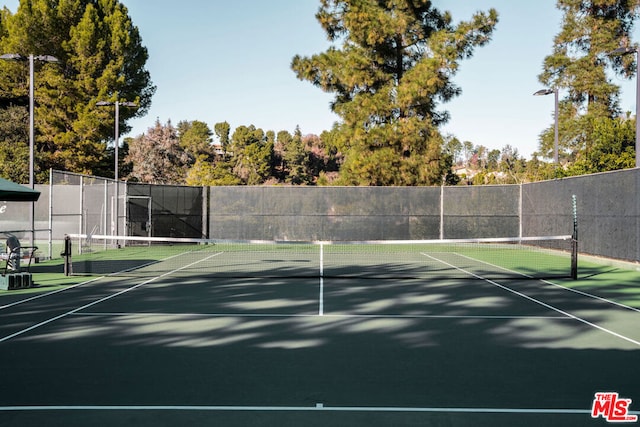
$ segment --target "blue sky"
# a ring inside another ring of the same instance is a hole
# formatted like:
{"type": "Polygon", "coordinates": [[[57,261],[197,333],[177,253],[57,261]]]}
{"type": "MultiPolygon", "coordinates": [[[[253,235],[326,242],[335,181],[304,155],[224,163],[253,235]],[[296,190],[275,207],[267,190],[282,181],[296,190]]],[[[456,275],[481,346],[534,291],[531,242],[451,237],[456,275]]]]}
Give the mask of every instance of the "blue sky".
{"type": "MultiPolygon", "coordinates": [[[[148,115],[130,122],[134,129],[126,136],[136,136],[147,131],[159,119],[163,124],[170,120],[175,125],[182,120],[201,120],[212,128],[216,122],[227,121],[233,127],[252,124],[265,130],[294,130],[298,124],[303,133],[319,133],[330,128],[338,118],[328,108],[333,97],[307,82],[299,81],[289,67],[295,54],[306,56],[323,51],[330,45],[314,16],[319,6],[319,0],[245,0],[229,1],[207,0],[121,0],[127,7],[134,23],[139,29],[150,56],[147,66],[157,90],[148,115]]],[[[473,57],[463,61],[454,80],[462,89],[462,95],[440,108],[450,111],[451,119],[442,131],[478,145],[501,149],[508,143],[528,158],[538,147],[538,134],[553,123],[553,96],[533,97],[533,92],[542,88],[537,79],[545,56],[552,51],[553,38],[560,28],[561,15],[555,6],[555,0],[435,0],[434,5],[443,10],[450,10],[455,22],[469,19],[475,11],[496,8],[501,17],[490,43],[476,50],[473,57]]],[[[616,80],[622,87],[622,109],[635,112],[635,81],[616,80]]],[[[15,12],[19,0],[5,0],[5,4],[15,12]]]]}

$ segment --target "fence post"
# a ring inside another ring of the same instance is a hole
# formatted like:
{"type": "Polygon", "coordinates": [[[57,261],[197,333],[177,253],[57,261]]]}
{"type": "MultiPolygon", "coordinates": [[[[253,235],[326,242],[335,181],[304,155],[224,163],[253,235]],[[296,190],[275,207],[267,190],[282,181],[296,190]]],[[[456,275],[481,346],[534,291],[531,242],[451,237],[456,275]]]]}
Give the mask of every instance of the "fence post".
{"type": "Polygon", "coordinates": [[[518,210],[519,228],[518,237],[521,238],[523,237],[523,182],[519,183],[519,203],[518,210]]]}
{"type": "Polygon", "coordinates": [[[49,173],[49,208],[48,229],[49,227],[48,234],[48,258],[51,259],[53,258],[53,197],[53,168],[50,168],[49,173]]]}
{"type": "Polygon", "coordinates": [[[440,187],[440,225],[439,236],[440,240],[444,239],[444,190],[445,186],[444,185],[444,180],[440,187]]]}

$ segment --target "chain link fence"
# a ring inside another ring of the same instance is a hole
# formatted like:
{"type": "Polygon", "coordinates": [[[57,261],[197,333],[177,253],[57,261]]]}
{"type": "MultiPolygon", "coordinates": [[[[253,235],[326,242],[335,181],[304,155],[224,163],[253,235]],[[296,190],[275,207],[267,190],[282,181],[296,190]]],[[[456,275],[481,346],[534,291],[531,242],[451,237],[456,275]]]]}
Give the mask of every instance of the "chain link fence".
{"type": "MultiPolygon", "coordinates": [[[[137,184],[52,170],[50,185],[35,186],[42,194],[35,206],[34,234],[43,257],[60,255],[57,246],[68,233],[173,237],[197,237],[246,240],[326,240],[341,241],[445,239],[568,235],[572,233],[572,195],[577,197],[581,253],[629,261],[640,262],[640,169],[625,170],[521,185],[437,187],[305,187],[273,186],[195,187],[137,184]]],[[[29,220],[30,202],[0,202],[0,234],[11,233],[24,240],[31,235],[29,220]]]]}
{"type": "Polygon", "coordinates": [[[628,261],[640,262],[640,169],[631,169],[528,184],[523,184],[523,211],[522,222],[524,235],[570,234],[572,229],[571,206],[571,196],[576,195],[577,201],[579,236],[579,249],[581,253],[628,261]]]}

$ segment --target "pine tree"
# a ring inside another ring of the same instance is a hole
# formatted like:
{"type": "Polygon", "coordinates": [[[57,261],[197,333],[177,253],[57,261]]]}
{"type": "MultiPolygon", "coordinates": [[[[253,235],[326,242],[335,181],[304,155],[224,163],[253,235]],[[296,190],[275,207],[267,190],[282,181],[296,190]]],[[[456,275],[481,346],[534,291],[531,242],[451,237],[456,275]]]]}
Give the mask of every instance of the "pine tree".
{"type": "Polygon", "coordinates": [[[231,139],[231,149],[233,153],[233,171],[235,175],[241,179],[244,184],[253,185],[262,184],[271,176],[274,152],[274,135],[269,139],[262,129],[258,129],[251,125],[249,126],[239,126],[234,132],[231,139]]]}
{"type": "Polygon", "coordinates": [[[292,68],[300,79],[309,81],[327,92],[336,93],[332,108],[343,120],[334,127],[331,139],[336,148],[346,156],[340,172],[342,183],[360,185],[419,185],[440,183],[453,160],[442,151],[443,139],[437,128],[448,120],[448,113],[437,110],[438,104],[448,101],[461,93],[451,80],[459,66],[459,61],[472,55],[474,48],[488,42],[497,20],[497,12],[478,13],[469,21],[453,25],[451,15],[437,10],[429,0],[322,0],[317,18],[334,46],[325,52],[311,57],[294,56],[292,68]]]}
{"type": "MultiPolygon", "coordinates": [[[[112,109],[96,108],[96,101],[132,101],[139,105],[137,109],[120,109],[120,131],[122,135],[128,131],[127,120],[136,116],[142,116],[148,111],[155,88],[145,67],[148,56],[137,28],[133,24],[126,8],[118,0],[21,0],[17,13],[4,15],[0,35],[0,47],[3,52],[27,55],[51,55],[60,60],[58,64],[36,64],[35,90],[36,104],[35,112],[37,169],[45,176],[49,167],[78,172],[94,173],[109,164],[107,142],[114,138],[114,114],[112,109]]],[[[23,63],[14,64],[0,61],[0,92],[25,96],[28,92],[28,67],[23,63]]]]}
{"type": "Polygon", "coordinates": [[[221,145],[223,153],[223,157],[227,158],[227,154],[230,143],[230,123],[226,122],[219,122],[214,125],[214,130],[215,134],[219,141],[221,145]]]}
{"type": "Polygon", "coordinates": [[[285,179],[287,183],[299,185],[300,184],[308,184],[311,182],[311,178],[309,168],[309,152],[304,145],[301,131],[299,127],[297,127],[291,139],[284,148],[283,158],[288,172],[285,179]]]}
{"type": "Polygon", "coordinates": [[[201,121],[195,120],[193,121],[182,121],[178,123],[177,129],[181,146],[191,157],[196,158],[201,157],[205,160],[213,160],[214,154],[212,143],[212,132],[208,125],[201,121]]]}
{"type": "Polygon", "coordinates": [[[24,107],[16,106],[11,106],[5,109],[0,109],[0,176],[15,182],[26,184],[29,182],[28,167],[29,158],[28,135],[28,112],[24,107]]]}

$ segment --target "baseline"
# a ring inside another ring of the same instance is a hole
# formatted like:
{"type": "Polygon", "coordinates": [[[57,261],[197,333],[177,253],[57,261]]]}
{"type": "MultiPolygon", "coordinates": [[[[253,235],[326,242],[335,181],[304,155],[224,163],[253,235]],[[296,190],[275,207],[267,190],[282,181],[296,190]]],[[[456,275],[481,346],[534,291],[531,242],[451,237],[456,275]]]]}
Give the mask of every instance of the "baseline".
{"type": "MultiPolygon", "coordinates": [[[[481,413],[504,414],[573,414],[577,415],[586,414],[591,414],[591,409],[536,408],[482,408],[446,407],[384,407],[340,406],[325,406],[320,402],[313,406],[207,406],[171,405],[163,406],[157,405],[92,406],[0,406],[0,412],[23,411],[145,411],[245,411],[256,412],[279,411],[287,412],[294,411],[301,411],[366,412],[389,412],[442,413],[481,413]]],[[[628,411],[632,415],[639,415],[640,411],[628,411]]]]}

